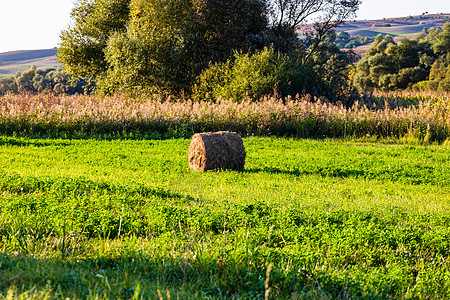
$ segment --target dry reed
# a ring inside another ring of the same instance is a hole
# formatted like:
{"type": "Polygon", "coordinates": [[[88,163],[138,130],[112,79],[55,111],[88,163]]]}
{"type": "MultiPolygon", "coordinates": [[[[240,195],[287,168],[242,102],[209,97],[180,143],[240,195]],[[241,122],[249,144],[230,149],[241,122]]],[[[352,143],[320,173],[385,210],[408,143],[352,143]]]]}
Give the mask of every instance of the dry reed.
{"type": "Polygon", "coordinates": [[[85,96],[27,95],[29,94],[0,96],[0,133],[21,135],[56,136],[116,134],[120,136],[130,134],[143,137],[150,132],[163,136],[165,135],[189,137],[195,132],[219,131],[223,130],[237,132],[244,136],[253,135],[272,135],[321,138],[326,137],[366,136],[401,137],[413,133],[422,138],[428,137],[430,141],[442,141],[450,136],[450,99],[448,94],[441,95],[412,93],[404,94],[374,94],[348,108],[340,104],[334,104],[307,96],[283,99],[266,97],[257,102],[245,101],[237,103],[227,100],[220,100],[215,103],[207,102],[193,102],[189,100],[174,100],[159,98],[140,100],[127,99],[119,95],[108,97],[85,96]]]}

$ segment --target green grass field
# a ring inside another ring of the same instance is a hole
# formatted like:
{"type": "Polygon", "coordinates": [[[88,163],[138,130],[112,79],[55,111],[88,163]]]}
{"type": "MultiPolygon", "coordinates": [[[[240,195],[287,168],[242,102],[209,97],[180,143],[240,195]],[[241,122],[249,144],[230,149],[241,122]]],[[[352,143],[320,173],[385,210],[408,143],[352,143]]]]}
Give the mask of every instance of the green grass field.
{"type": "Polygon", "coordinates": [[[398,298],[450,298],[450,147],[441,145],[407,145],[391,140],[374,142],[361,140],[301,140],[278,138],[247,138],[243,140],[247,151],[246,170],[241,172],[228,171],[199,173],[189,170],[187,161],[188,139],[147,140],[69,140],[17,138],[2,136],[0,140],[0,158],[3,163],[0,172],[0,290],[3,297],[44,298],[225,299],[313,299],[358,298],[375,299],[398,298]]]}

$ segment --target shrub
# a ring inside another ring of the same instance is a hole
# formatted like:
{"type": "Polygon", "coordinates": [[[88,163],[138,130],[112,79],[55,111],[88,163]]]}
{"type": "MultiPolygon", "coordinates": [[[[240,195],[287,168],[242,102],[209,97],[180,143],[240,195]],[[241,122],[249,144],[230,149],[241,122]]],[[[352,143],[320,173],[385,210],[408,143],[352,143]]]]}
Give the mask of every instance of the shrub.
{"type": "Polygon", "coordinates": [[[418,91],[424,91],[428,90],[429,86],[428,81],[421,81],[413,85],[413,90],[418,91]]]}
{"type": "Polygon", "coordinates": [[[281,96],[294,95],[306,90],[311,90],[316,80],[313,70],[309,67],[301,64],[294,59],[285,54],[280,53],[271,48],[265,48],[264,50],[258,51],[253,54],[245,53],[235,53],[233,60],[229,60],[223,63],[212,64],[209,68],[202,72],[194,88],[193,97],[196,101],[205,100],[214,101],[220,98],[231,99],[237,102],[240,102],[247,97],[253,100],[259,99],[267,95],[272,95],[276,94],[281,96]]]}

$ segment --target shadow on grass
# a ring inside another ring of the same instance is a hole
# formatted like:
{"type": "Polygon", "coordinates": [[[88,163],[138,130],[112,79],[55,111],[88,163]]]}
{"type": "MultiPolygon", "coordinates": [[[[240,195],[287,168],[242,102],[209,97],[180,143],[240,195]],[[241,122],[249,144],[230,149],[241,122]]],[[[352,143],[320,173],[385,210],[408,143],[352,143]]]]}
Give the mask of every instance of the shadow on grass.
{"type": "Polygon", "coordinates": [[[341,178],[356,177],[365,177],[366,173],[362,170],[348,170],[323,168],[319,168],[313,171],[307,170],[301,170],[297,169],[293,170],[284,170],[279,168],[273,167],[263,167],[261,168],[256,168],[248,169],[241,171],[244,173],[259,173],[276,174],[293,176],[297,177],[304,176],[316,175],[324,177],[337,177],[341,178]]]}
{"type": "Polygon", "coordinates": [[[69,146],[72,144],[69,142],[57,141],[50,139],[46,140],[40,139],[41,140],[31,139],[22,138],[6,137],[0,137],[0,146],[5,146],[24,147],[28,147],[32,146],[37,147],[58,146],[69,146]]]}
{"type": "MultiPolygon", "coordinates": [[[[264,262],[250,266],[243,261],[224,260],[213,257],[186,260],[183,256],[150,258],[144,253],[114,257],[95,257],[88,259],[76,260],[40,259],[19,255],[10,255],[4,253],[0,255],[0,292],[4,297],[13,287],[20,295],[25,293],[29,296],[46,294],[52,298],[60,298],[64,295],[71,295],[76,298],[118,298],[129,299],[134,298],[155,299],[161,291],[164,296],[169,295],[174,298],[195,299],[211,298],[216,299],[263,299],[266,293],[265,280],[267,276],[267,267],[264,262]]],[[[275,265],[271,272],[268,282],[271,288],[271,297],[294,298],[300,294],[314,298],[330,298],[341,298],[343,292],[349,295],[360,295],[364,293],[361,282],[346,281],[326,273],[314,276],[307,271],[284,272],[275,265]]],[[[378,295],[380,299],[396,293],[396,287],[391,286],[383,295],[378,295]]]]}

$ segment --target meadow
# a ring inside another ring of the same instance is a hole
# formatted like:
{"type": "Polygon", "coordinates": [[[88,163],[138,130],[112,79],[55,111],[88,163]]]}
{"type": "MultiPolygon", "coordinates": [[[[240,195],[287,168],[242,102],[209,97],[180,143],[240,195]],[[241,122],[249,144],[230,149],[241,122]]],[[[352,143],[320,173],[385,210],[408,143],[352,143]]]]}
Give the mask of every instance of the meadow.
{"type": "Polygon", "coordinates": [[[448,141],[448,97],[444,95],[380,95],[368,97],[365,104],[351,108],[319,102],[268,100],[258,103],[194,103],[178,101],[120,102],[120,98],[41,96],[1,96],[0,139],[0,267],[0,298],[175,299],[311,299],[362,298],[366,299],[411,298],[444,299],[450,297],[450,149],[448,141]],[[188,169],[187,155],[191,131],[202,129],[232,129],[234,125],[243,136],[247,154],[245,170],[198,173],[188,169]],[[405,122],[406,129],[387,131],[384,126],[393,126],[405,122]],[[320,135],[306,134],[306,129],[324,128],[320,135]],[[368,125],[380,122],[379,134],[368,125]],[[297,109],[302,105],[309,114],[303,115],[297,109]],[[348,124],[341,123],[340,116],[348,116],[348,124]],[[333,132],[331,124],[341,124],[333,132]],[[420,125],[424,132],[412,131],[420,125]],[[280,126],[294,120],[298,123],[280,126]]]}

